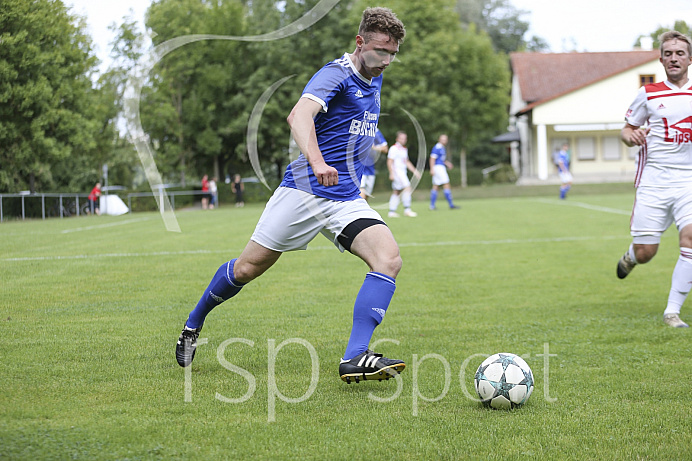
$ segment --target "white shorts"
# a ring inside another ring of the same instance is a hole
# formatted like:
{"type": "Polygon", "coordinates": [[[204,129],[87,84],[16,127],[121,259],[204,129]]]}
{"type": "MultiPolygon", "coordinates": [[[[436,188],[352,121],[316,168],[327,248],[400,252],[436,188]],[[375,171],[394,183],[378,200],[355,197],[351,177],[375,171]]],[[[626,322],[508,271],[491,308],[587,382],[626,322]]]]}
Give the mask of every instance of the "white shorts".
{"type": "Polygon", "coordinates": [[[271,250],[282,252],[297,250],[305,250],[309,244],[315,237],[320,232],[333,243],[342,252],[346,251],[337,239],[345,227],[355,220],[365,218],[382,220],[381,216],[367,204],[365,200],[361,198],[351,201],[336,201],[320,197],[295,189],[287,187],[278,187],[268,202],[257,224],[251,240],[271,250]]]}
{"type": "Polygon", "coordinates": [[[635,201],[630,224],[631,234],[635,244],[658,244],[664,231],[674,222],[678,230],[692,223],[692,184],[675,187],[657,187],[641,186],[637,188],[635,201]]]}
{"type": "Polygon", "coordinates": [[[398,171],[394,170],[394,179],[392,182],[392,190],[400,191],[410,186],[410,181],[407,175],[406,170],[402,171],[398,171]]]}
{"type": "Polygon", "coordinates": [[[374,175],[363,175],[361,181],[360,189],[365,191],[365,192],[368,196],[372,196],[372,194],[374,187],[376,176],[374,175]]]}
{"type": "Polygon", "coordinates": [[[432,181],[433,185],[438,186],[444,185],[449,183],[450,181],[447,170],[446,166],[439,164],[435,164],[433,168],[433,174],[432,181]]]}
{"type": "Polygon", "coordinates": [[[560,179],[563,184],[570,183],[573,181],[573,177],[571,173],[568,171],[564,171],[566,172],[559,172],[558,174],[560,179]]]}

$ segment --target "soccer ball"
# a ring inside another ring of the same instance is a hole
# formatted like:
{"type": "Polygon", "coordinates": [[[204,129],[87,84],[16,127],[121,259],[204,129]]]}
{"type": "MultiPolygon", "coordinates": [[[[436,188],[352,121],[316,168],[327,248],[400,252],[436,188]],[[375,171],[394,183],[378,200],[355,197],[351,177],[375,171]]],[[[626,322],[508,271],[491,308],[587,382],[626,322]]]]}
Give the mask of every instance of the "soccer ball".
{"type": "Polygon", "coordinates": [[[529,399],[534,387],[534,381],[532,371],[526,362],[520,357],[511,353],[497,353],[484,360],[477,370],[474,381],[476,390],[483,404],[496,409],[513,409],[521,406],[529,399]]]}

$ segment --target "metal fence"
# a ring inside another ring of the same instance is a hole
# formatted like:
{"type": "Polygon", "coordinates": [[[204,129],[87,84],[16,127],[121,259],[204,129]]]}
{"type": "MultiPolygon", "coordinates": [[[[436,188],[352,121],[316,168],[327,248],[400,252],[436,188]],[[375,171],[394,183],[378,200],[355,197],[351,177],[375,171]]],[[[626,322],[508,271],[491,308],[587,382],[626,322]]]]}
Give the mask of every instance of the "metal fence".
{"type": "MultiPolygon", "coordinates": [[[[62,218],[93,213],[89,208],[88,194],[81,193],[37,193],[33,194],[22,193],[18,194],[0,194],[0,222],[4,222],[8,215],[7,211],[8,199],[19,200],[19,204],[12,207],[12,216],[24,220],[28,218],[38,218],[45,219],[51,217],[57,217],[62,218]],[[40,216],[36,206],[28,208],[29,202],[40,200],[40,216]]],[[[175,211],[175,196],[186,196],[203,195],[207,193],[197,190],[189,191],[163,191],[156,194],[161,197],[164,193],[168,196],[171,206],[175,211]]],[[[153,192],[134,192],[127,194],[128,209],[132,212],[132,197],[156,197],[153,192]]]]}
{"type": "MultiPolygon", "coordinates": [[[[166,191],[165,193],[168,197],[171,204],[171,208],[175,211],[175,197],[178,196],[202,195],[209,194],[209,192],[203,192],[199,190],[194,190],[190,191],[166,191]]],[[[128,210],[132,210],[132,197],[155,197],[155,194],[151,192],[140,192],[136,193],[127,193],[128,210]]],[[[158,192],[159,200],[160,201],[164,193],[165,192],[158,192]]]]}
{"type": "Polygon", "coordinates": [[[0,222],[4,222],[6,215],[7,199],[19,199],[21,212],[18,216],[23,220],[27,218],[27,209],[28,201],[40,200],[40,215],[43,220],[47,217],[58,217],[62,218],[75,215],[77,216],[91,210],[87,210],[88,204],[88,194],[70,193],[36,193],[34,194],[0,194],[0,222]],[[55,198],[57,200],[50,201],[51,198],[55,198]],[[47,199],[49,199],[49,204],[47,205],[47,199]]]}

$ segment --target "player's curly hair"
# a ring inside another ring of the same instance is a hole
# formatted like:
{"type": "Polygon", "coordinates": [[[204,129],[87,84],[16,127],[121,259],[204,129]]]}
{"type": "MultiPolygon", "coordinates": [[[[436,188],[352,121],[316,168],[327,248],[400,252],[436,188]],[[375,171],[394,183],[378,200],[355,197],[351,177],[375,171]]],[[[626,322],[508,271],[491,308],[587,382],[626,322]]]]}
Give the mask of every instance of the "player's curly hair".
{"type": "Polygon", "coordinates": [[[406,32],[403,24],[390,9],[382,7],[372,7],[364,10],[359,28],[358,34],[362,36],[366,42],[370,39],[373,33],[384,33],[388,35],[399,43],[403,42],[406,32]]]}
{"type": "Polygon", "coordinates": [[[660,44],[661,52],[661,56],[663,56],[663,45],[666,41],[675,40],[675,39],[680,40],[686,43],[687,47],[688,55],[692,57],[692,43],[691,39],[687,36],[675,30],[671,30],[663,33],[659,35],[658,40],[660,44]]]}

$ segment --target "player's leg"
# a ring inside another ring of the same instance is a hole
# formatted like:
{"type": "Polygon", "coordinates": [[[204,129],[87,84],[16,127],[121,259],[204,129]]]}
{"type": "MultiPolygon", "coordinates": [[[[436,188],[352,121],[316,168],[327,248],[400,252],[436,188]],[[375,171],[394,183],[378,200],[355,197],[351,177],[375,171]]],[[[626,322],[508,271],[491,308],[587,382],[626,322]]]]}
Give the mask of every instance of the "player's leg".
{"type": "Polygon", "coordinates": [[[370,268],[360,289],[354,305],[352,329],[348,344],[339,368],[341,378],[348,383],[365,379],[387,379],[404,370],[404,361],[384,357],[369,350],[369,344],[375,329],[382,321],[392,299],[396,286],[395,279],[401,268],[402,263],[398,246],[388,227],[381,221],[374,219],[359,219],[345,227],[339,241],[343,244],[352,242],[347,249],[352,253],[361,258],[370,268]]]}
{"type": "MultiPolygon", "coordinates": [[[[679,233],[680,255],[673,271],[671,285],[667,306],[664,312],[664,320],[666,324],[675,327],[688,327],[689,325],[682,321],[679,316],[682,307],[692,286],[692,218],[683,218],[682,225],[679,233]]],[[[692,206],[691,202],[688,206],[692,206]]]]}
{"type": "Polygon", "coordinates": [[[416,213],[411,210],[412,196],[412,192],[411,188],[409,183],[409,185],[405,187],[401,194],[401,198],[404,209],[404,215],[408,217],[416,217],[418,213],[416,213]]]}
{"type": "Polygon", "coordinates": [[[213,277],[207,288],[194,308],[190,313],[186,321],[176,346],[176,358],[180,366],[189,366],[194,358],[197,339],[207,316],[215,307],[239,293],[243,286],[261,275],[275,263],[282,253],[268,249],[253,241],[249,242],[239,257],[221,265],[213,277]]]}
{"type": "Polygon", "coordinates": [[[388,217],[400,217],[396,211],[398,207],[400,202],[400,198],[401,190],[393,189],[390,197],[389,204],[389,210],[388,217]]]}
{"type": "Polygon", "coordinates": [[[176,346],[176,357],[180,366],[188,366],[193,360],[196,347],[196,340],[207,316],[216,306],[236,295],[243,286],[261,275],[275,263],[283,252],[307,248],[308,244],[320,230],[322,226],[320,222],[312,217],[313,212],[310,208],[314,201],[314,196],[294,189],[280,187],[270,198],[249,242],[239,257],[224,264],[219,268],[198,303],[190,313],[176,346]]]}
{"type": "Polygon", "coordinates": [[[444,184],[443,188],[443,192],[447,201],[449,205],[450,209],[458,209],[459,207],[454,204],[453,201],[451,189],[449,182],[448,182],[444,184]]]}
{"type": "Polygon", "coordinates": [[[200,328],[209,312],[219,304],[235,296],[243,286],[261,275],[277,261],[282,253],[265,248],[254,241],[250,241],[239,257],[223,264],[217,271],[197,305],[190,314],[186,326],[195,329],[200,328]]]}
{"type": "Polygon", "coordinates": [[[373,175],[363,175],[361,179],[360,190],[360,196],[367,201],[372,195],[373,190],[374,186],[375,176],[373,175]]]}
{"type": "MultiPolygon", "coordinates": [[[[632,271],[637,264],[644,264],[648,262],[654,257],[657,252],[659,244],[657,243],[636,243],[637,241],[641,242],[643,238],[653,242],[654,238],[653,236],[646,236],[642,237],[634,237],[633,240],[628,249],[618,262],[617,269],[617,274],[618,278],[623,279],[632,271]]],[[[660,235],[657,239],[660,240],[660,235]]]]}
{"type": "Polygon", "coordinates": [[[567,194],[571,187],[573,179],[571,173],[567,171],[563,171],[563,172],[558,173],[562,183],[560,189],[560,199],[565,199],[567,194]]]}
{"type": "Polygon", "coordinates": [[[651,190],[641,186],[637,191],[630,223],[632,242],[628,249],[618,262],[616,271],[618,278],[623,279],[632,271],[637,264],[644,264],[648,262],[656,255],[663,232],[669,227],[673,220],[672,213],[669,206],[670,198],[660,190],[651,190]]]}
{"type": "Polygon", "coordinates": [[[436,210],[436,202],[438,195],[438,185],[434,184],[432,185],[430,196],[430,207],[429,205],[430,210],[436,210]]]}

